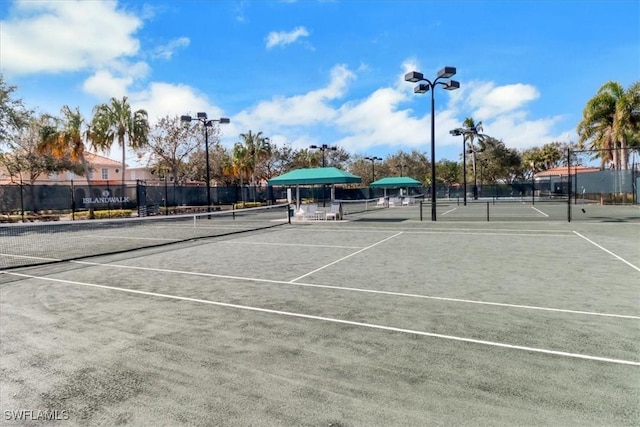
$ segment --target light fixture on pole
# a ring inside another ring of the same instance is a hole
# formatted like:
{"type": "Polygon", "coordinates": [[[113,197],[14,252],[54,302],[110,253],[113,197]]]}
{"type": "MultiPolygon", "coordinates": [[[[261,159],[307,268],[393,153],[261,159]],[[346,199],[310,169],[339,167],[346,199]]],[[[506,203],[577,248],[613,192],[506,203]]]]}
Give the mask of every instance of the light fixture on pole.
{"type": "Polygon", "coordinates": [[[456,74],[456,67],[445,67],[438,72],[437,77],[432,81],[425,79],[422,73],[414,71],[405,74],[404,79],[409,82],[418,82],[422,81],[427,82],[418,84],[414,89],[414,93],[424,93],[431,90],[431,180],[431,217],[432,221],[436,221],[436,198],[437,194],[436,187],[435,147],[435,108],[434,89],[438,84],[443,86],[447,90],[454,90],[460,88],[460,82],[452,80],[444,81],[438,81],[441,79],[446,79],[451,77],[456,74]]]}
{"type": "Polygon", "coordinates": [[[206,185],[207,207],[207,211],[211,212],[210,177],[209,151],[208,138],[208,127],[212,127],[214,123],[226,124],[230,123],[230,118],[207,119],[207,113],[203,112],[198,112],[195,118],[189,115],[181,115],[180,121],[185,123],[189,123],[193,120],[196,120],[204,124],[205,142],[206,172],[206,185]]]}
{"type": "Polygon", "coordinates": [[[370,182],[374,182],[375,180],[375,161],[383,160],[382,159],[382,158],[375,156],[371,157],[365,157],[365,160],[371,161],[372,163],[372,181],[370,182]]]}
{"type": "Polygon", "coordinates": [[[323,145],[312,145],[308,148],[315,149],[322,151],[322,166],[324,169],[326,161],[325,158],[325,153],[327,150],[336,151],[338,147],[334,146],[330,146],[326,144],[321,144],[323,145]]]}

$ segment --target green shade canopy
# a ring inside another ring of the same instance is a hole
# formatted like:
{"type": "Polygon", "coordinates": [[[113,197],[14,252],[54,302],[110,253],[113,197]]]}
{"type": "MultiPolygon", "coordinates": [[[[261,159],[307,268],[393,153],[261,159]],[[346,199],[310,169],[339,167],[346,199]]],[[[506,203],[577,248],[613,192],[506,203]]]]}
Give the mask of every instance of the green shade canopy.
{"type": "Polygon", "coordinates": [[[369,185],[372,187],[389,188],[408,187],[413,187],[422,186],[422,183],[410,177],[386,177],[373,182],[369,185]]]}
{"type": "Polygon", "coordinates": [[[268,181],[268,185],[279,185],[283,186],[294,185],[311,185],[334,184],[361,183],[362,179],[360,177],[333,167],[326,167],[324,168],[313,168],[297,169],[273,178],[268,181]]]}

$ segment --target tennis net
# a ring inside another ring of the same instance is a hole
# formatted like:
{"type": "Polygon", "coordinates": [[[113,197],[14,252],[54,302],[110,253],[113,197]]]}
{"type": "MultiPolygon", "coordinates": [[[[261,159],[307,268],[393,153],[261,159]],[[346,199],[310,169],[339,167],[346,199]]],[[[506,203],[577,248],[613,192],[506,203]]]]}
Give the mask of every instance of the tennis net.
{"type": "Polygon", "coordinates": [[[0,226],[0,270],[85,258],[98,255],[106,255],[212,237],[228,235],[274,227],[288,222],[289,209],[287,204],[205,213],[103,220],[89,220],[6,224],[0,226]]]}
{"type": "Polygon", "coordinates": [[[335,203],[340,203],[342,206],[343,214],[347,215],[366,212],[368,211],[375,210],[387,207],[387,205],[384,198],[374,198],[370,199],[342,200],[336,200],[335,203]]]}

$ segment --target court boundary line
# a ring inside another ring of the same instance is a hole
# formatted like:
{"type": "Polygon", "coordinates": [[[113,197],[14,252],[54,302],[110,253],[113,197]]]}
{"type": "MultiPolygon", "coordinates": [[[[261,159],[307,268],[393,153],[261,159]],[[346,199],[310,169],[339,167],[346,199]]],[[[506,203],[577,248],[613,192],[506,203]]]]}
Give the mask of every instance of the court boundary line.
{"type": "Polygon", "coordinates": [[[400,235],[404,233],[402,231],[379,241],[370,245],[350,254],[332,262],[318,268],[296,278],[291,280],[290,282],[293,283],[299,280],[317,272],[337,263],[349,258],[374,247],[400,235]]]}
{"type": "Polygon", "coordinates": [[[539,209],[538,210],[535,206],[531,206],[532,209],[538,212],[544,216],[545,217],[549,217],[549,215],[545,213],[539,209]]]}
{"type": "Polygon", "coordinates": [[[441,214],[441,216],[444,216],[458,209],[457,208],[457,207],[454,208],[449,210],[441,214]]]}
{"type": "Polygon", "coordinates": [[[574,230],[573,233],[590,243],[600,249],[609,254],[620,261],[628,265],[637,271],[640,272],[640,267],[637,266],[628,261],[609,250],[583,235],[578,232],[574,230]]]}
{"type": "MultiPolygon", "coordinates": [[[[490,231],[507,232],[511,229],[497,228],[471,228],[453,227],[449,228],[433,226],[404,228],[396,227],[381,228],[369,227],[351,227],[329,228],[320,224],[322,230],[356,232],[382,233],[396,231],[402,231],[408,233],[413,232],[410,230],[418,230],[414,232],[424,231],[445,232],[462,232],[466,231],[473,232],[484,232],[490,231]]],[[[520,233],[524,232],[539,233],[561,233],[571,235],[573,231],[567,230],[554,230],[544,229],[540,230],[528,229],[515,229],[512,231],[520,233]]],[[[457,221],[457,223],[468,223],[479,224],[479,221],[457,221]]],[[[308,224],[310,233],[312,229],[316,231],[319,229],[312,226],[317,224],[308,224]]],[[[294,228],[288,228],[285,230],[306,230],[302,227],[296,227],[294,228]]],[[[516,224],[521,222],[509,221],[508,224],[516,224]]],[[[454,223],[437,223],[449,225],[454,223]]],[[[525,223],[531,223],[530,220],[525,223]]],[[[508,235],[513,233],[504,233],[508,235]]],[[[486,225],[486,222],[481,223],[486,225]]]]}
{"type": "Polygon", "coordinates": [[[130,266],[121,264],[101,263],[86,261],[70,261],[73,263],[85,265],[109,267],[165,273],[180,274],[193,276],[219,278],[232,280],[278,284],[290,285],[304,287],[326,289],[355,292],[411,298],[426,299],[439,301],[456,302],[481,305],[495,306],[509,308],[557,312],[563,313],[627,319],[640,320],[640,316],[627,315],[621,314],[585,311],[537,306],[533,306],[518,304],[514,304],[446,297],[440,297],[427,295],[349,287],[308,283],[294,282],[282,280],[254,278],[188,271],[167,269],[163,269],[152,267],[130,266]]]}
{"type": "Polygon", "coordinates": [[[264,242],[241,241],[233,240],[224,240],[226,241],[217,242],[215,243],[232,244],[251,244],[260,245],[283,246],[293,246],[300,247],[298,246],[311,247],[329,248],[336,249],[360,249],[364,247],[360,246],[353,246],[333,245],[311,244],[284,243],[264,242]]]}
{"type": "Polygon", "coordinates": [[[96,284],[28,275],[14,272],[5,272],[9,274],[32,279],[56,282],[116,291],[140,295],[206,304],[257,312],[322,321],[339,324],[408,334],[450,340],[460,342],[524,351],[585,360],[627,365],[640,366],[640,362],[629,360],[611,358],[532,347],[476,339],[409,329],[347,320],[328,317],[263,308],[223,302],[144,291],[96,284]]]}

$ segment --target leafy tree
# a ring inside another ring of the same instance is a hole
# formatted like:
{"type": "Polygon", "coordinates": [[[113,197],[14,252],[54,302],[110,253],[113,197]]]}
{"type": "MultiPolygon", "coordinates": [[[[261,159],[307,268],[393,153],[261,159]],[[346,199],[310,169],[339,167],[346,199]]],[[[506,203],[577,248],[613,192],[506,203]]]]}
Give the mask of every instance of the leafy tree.
{"type": "Polygon", "coordinates": [[[295,151],[290,144],[285,144],[280,146],[272,142],[271,145],[271,156],[265,161],[264,166],[267,179],[283,174],[290,170],[294,159],[295,151]]]}
{"type": "Polygon", "coordinates": [[[148,116],[146,111],[142,109],[132,111],[131,107],[126,96],[120,100],[112,97],[109,104],[100,104],[94,108],[94,114],[90,131],[90,137],[93,145],[103,151],[107,151],[116,140],[118,144],[122,149],[122,197],[124,197],[125,186],[126,148],[129,147],[135,150],[147,144],[149,129],[148,116]]]}
{"type": "MultiPolygon", "coordinates": [[[[148,137],[148,142],[136,150],[139,157],[146,157],[153,173],[162,176],[169,173],[173,178],[173,182],[176,183],[183,180],[187,174],[187,164],[190,156],[202,148],[203,143],[201,137],[202,133],[201,126],[185,126],[181,121],[179,116],[171,116],[167,115],[159,120],[150,130],[148,137]]],[[[209,133],[210,155],[211,153],[211,144],[212,138],[215,146],[218,138],[216,130],[209,133]]],[[[206,176],[205,172],[198,174],[197,180],[206,176]]]]}
{"type": "Polygon", "coordinates": [[[14,97],[14,93],[18,88],[15,86],[7,85],[2,74],[0,72],[0,149],[7,144],[12,137],[16,137],[16,133],[29,126],[33,115],[33,111],[27,110],[22,99],[14,97]]]}
{"type": "Polygon", "coordinates": [[[51,152],[41,150],[43,140],[51,138],[57,131],[57,120],[47,115],[42,115],[36,118],[32,118],[25,127],[11,137],[7,142],[10,151],[1,155],[0,160],[7,171],[12,181],[25,181],[32,185],[41,175],[71,170],[81,174],[77,164],[69,156],[57,157],[51,152]]]}
{"type": "Polygon", "coordinates": [[[436,177],[437,181],[450,185],[458,182],[460,174],[460,167],[458,162],[443,159],[436,163],[436,177]]]}
{"type": "Polygon", "coordinates": [[[518,179],[522,179],[526,172],[523,168],[521,155],[517,150],[509,148],[501,141],[491,137],[485,137],[479,141],[480,149],[483,149],[480,159],[486,161],[483,170],[487,180],[491,182],[503,182],[510,183],[518,179]]]}
{"type": "Polygon", "coordinates": [[[292,158],[291,170],[295,169],[317,167],[321,166],[322,160],[321,153],[307,148],[303,148],[294,152],[292,158]]]}
{"type": "Polygon", "coordinates": [[[609,81],[600,88],[594,97],[589,100],[583,111],[583,120],[578,124],[577,131],[581,146],[586,145],[589,149],[600,150],[595,156],[601,158],[603,166],[608,163],[612,168],[621,169],[628,169],[628,146],[638,146],[640,127],[640,82],[635,82],[626,90],[617,82],[609,81]]]}

